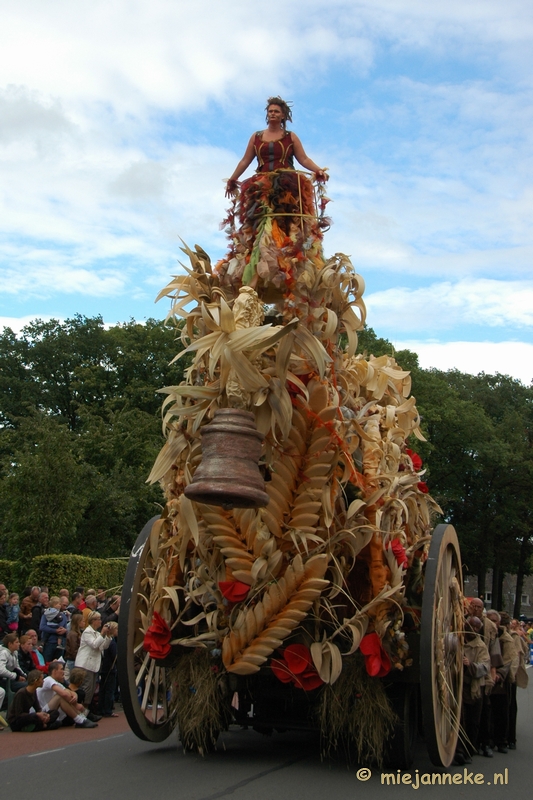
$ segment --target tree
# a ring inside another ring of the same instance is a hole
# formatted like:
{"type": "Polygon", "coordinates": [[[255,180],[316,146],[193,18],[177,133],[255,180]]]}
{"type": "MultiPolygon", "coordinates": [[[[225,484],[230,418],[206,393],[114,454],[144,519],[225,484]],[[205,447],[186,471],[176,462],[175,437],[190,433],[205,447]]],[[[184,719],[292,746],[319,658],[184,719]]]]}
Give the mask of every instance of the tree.
{"type": "Polygon", "coordinates": [[[160,420],[155,415],[133,408],[109,412],[105,418],[87,411],[83,414],[80,434],[77,440],[77,451],[88,468],[88,478],[89,502],[78,528],[79,552],[90,554],[97,542],[99,556],[127,555],[139,531],[145,523],[161,506],[163,499],[159,486],[147,486],[146,479],[162,443],[160,420]]]}
{"type": "Polygon", "coordinates": [[[8,328],[0,337],[0,425],[13,427],[17,421],[35,409],[56,417],[73,431],[79,430],[82,408],[90,408],[92,413],[106,414],[110,410],[133,407],[156,415],[161,404],[156,389],[182,380],[184,364],[180,361],[173,365],[169,363],[183,347],[176,339],[179,332],[172,326],[150,318],[144,325],[132,321],[106,330],[101,317],[89,318],[77,315],[61,324],[57,319],[46,322],[37,320],[26,326],[18,337],[8,328]]]}
{"type": "MultiPolygon", "coordinates": [[[[181,331],[153,319],[141,324],[132,321],[106,329],[101,317],[89,318],[78,315],[64,322],[35,320],[17,336],[7,328],[0,336],[0,530],[3,535],[2,555],[72,552],[89,555],[126,556],[140,528],[164,500],[158,486],[147,486],[145,480],[163,442],[160,418],[162,396],[156,390],[182,382],[185,359],[169,364],[182,347],[177,338],[181,331]]],[[[422,370],[416,354],[406,349],[396,353],[392,344],[367,327],[359,335],[359,353],[394,356],[402,368],[412,371],[412,387],[428,442],[413,441],[411,445],[423,458],[430,490],[443,509],[443,519],[457,526],[466,571],[478,574],[480,592],[484,592],[486,571],[493,568],[493,598],[501,604],[501,586],[505,572],[516,572],[518,604],[524,575],[529,573],[533,543],[530,503],[533,490],[533,390],[504,375],[469,375],[455,371],[422,370]]]]}
{"type": "Polygon", "coordinates": [[[54,419],[41,412],[37,412],[32,416],[22,420],[17,430],[11,432],[12,452],[9,457],[5,457],[2,465],[3,477],[0,483],[0,509],[5,547],[3,555],[17,559],[53,553],[70,552],[75,543],[77,527],[81,520],[87,503],[87,495],[84,481],[86,469],[75,456],[73,433],[54,419]]]}
{"type": "Polygon", "coordinates": [[[532,546],[530,508],[533,469],[531,440],[533,398],[531,389],[507,376],[482,374],[474,376],[456,371],[421,370],[415,353],[408,351],[394,352],[391,343],[378,337],[372,329],[365,329],[360,336],[359,350],[376,355],[392,354],[402,367],[411,371],[413,392],[428,442],[413,442],[412,446],[424,458],[430,490],[443,509],[443,518],[457,527],[466,571],[477,574],[479,591],[485,593],[486,572],[493,570],[493,602],[502,607],[501,589],[505,573],[517,573],[516,609],[519,605],[523,577],[529,567],[532,546]]]}
{"type": "MultiPolygon", "coordinates": [[[[442,505],[458,527],[463,554],[469,571],[477,573],[479,592],[485,594],[485,576],[488,569],[493,571],[493,602],[496,607],[503,607],[502,586],[505,573],[517,573],[520,585],[528,568],[531,543],[529,505],[533,487],[532,417],[533,401],[532,390],[507,376],[482,374],[474,376],[454,371],[443,373],[431,371],[441,384],[442,399],[452,394],[453,413],[464,421],[455,430],[460,433],[459,440],[451,441],[444,429],[449,429],[453,420],[447,410],[437,425],[428,425],[431,445],[435,447],[431,457],[431,482],[442,494],[442,505]],[[449,469],[454,463],[453,474],[449,469]]],[[[431,390],[420,400],[419,405],[425,417],[431,416],[434,394],[431,390]]],[[[418,377],[418,386],[423,387],[429,376],[426,371],[418,377]]],[[[442,401],[443,409],[449,404],[442,401]]]]}
{"type": "MultiPolygon", "coordinates": [[[[160,417],[162,397],[156,390],[181,381],[186,363],[169,364],[183,346],[175,340],[180,331],[153,319],[143,325],[133,321],[106,329],[101,318],[75,317],[63,323],[35,321],[24,328],[19,338],[7,329],[0,338],[0,506],[0,527],[12,550],[22,546],[20,538],[27,520],[33,532],[37,524],[32,520],[38,506],[48,507],[50,498],[54,495],[59,522],[58,535],[25,539],[33,554],[62,551],[93,555],[126,555],[141,528],[164,500],[159,487],[147,486],[145,481],[163,441],[160,417]],[[77,497],[73,513],[68,512],[73,494],[77,497]]],[[[57,524],[52,514],[46,524],[47,530],[57,524]]]]}

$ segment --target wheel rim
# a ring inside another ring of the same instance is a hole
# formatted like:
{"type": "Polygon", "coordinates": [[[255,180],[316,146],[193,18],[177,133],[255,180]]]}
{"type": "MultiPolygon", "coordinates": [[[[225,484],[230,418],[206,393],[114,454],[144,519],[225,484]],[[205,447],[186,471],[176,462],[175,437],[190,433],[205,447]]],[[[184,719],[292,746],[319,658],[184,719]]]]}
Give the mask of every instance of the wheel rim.
{"type": "Polygon", "coordinates": [[[170,674],[172,666],[151,657],[142,647],[144,638],[141,628],[141,610],[146,610],[146,602],[149,598],[149,585],[140,592],[142,579],[153,574],[154,568],[150,547],[149,537],[153,525],[160,517],[155,515],[144,527],[132,549],[125,577],[119,616],[119,634],[117,664],[123,707],[131,729],[141,739],[156,742],[162,741],[169,736],[177,724],[176,707],[174,700],[175,687],[170,674]]]}
{"type": "Polygon", "coordinates": [[[459,545],[456,533],[452,525],[438,525],[433,534],[426,566],[421,622],[421,644],[420,667],[422,710],[425,737],[430,759],[435,765],[448,767],[453,760],[459,734],[462,698],[463,664],[463,630],[462,575],[459,545]]]}

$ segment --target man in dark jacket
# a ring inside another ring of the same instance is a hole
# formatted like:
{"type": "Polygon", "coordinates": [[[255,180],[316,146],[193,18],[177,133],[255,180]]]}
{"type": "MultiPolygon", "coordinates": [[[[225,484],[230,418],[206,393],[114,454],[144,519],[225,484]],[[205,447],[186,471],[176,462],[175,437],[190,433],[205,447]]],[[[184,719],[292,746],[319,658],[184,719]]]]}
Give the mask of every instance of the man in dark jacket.
{"type": "Polygon", "coordinates": [[[72,596],[71,603],[67,607],[67,611],[71,616],[79,610],[81,611],[82,596],[81,593],[75,591],[72,596]]]}
{"type": "Polygon", "coordinates": [[[118,624],[113,621],[108,623],[111,642],[108,648],[104,651],[101,665],[100,678],[99,705],[99,713],[104,717],[115,717],[119,716],[113,711],[117,678],[117,647],[116,638],[118,634],[118,624]]]}
{"type": "Polygon", "coordinates": [[[16,693],[8,712],[8,722],[13,732],[29,732],[55,729],[61,724],[57,721],[58,711],[47,713],[42,711],[36,695],[37,689],[42,686],[44,678],[43,674],[37,670],[32,670],[27,677],[28,684],[26,688],[21,689],[16,693]]]}
{"type": "Polygon", "coordinates": [[[121,596],[119,595],[114,595],[107,601],[106,605],[101,613],[102,624],[105,624],[109,622],[118,622],[119,612],[120,608],[121,596]]]}

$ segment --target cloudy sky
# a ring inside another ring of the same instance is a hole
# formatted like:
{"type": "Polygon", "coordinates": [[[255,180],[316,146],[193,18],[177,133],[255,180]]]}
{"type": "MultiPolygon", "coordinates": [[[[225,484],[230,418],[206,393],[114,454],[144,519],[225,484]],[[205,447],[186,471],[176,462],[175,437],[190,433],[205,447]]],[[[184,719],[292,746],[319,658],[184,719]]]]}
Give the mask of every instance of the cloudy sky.
{"type": "Polygon", "coordinates": [[[311,158],[330,169],[329,193],[334,224],[325,241],[325,253],[346,252],[365,279],[370,326],[399,346],[418,351],[422,365],[511,374],[528,384],[533,378],[533,4],[520,0],[327,0],[270,0],[267,12],[248,0],[92,0],[91,4],[64,0],[0,0],[0,322],[18,330],[29,319],[101,314],[108,323],[166,315],[164,300],[154,307],[155,294],[179,268],[179,238],[202,245],[216,260],[225,252],[225,240],[218,228],[226,207],[223,179],[230,175],[252,132],[264,126],[263,105],[268,94],[280,94],[294,102],[294,126],[311,158]]]}

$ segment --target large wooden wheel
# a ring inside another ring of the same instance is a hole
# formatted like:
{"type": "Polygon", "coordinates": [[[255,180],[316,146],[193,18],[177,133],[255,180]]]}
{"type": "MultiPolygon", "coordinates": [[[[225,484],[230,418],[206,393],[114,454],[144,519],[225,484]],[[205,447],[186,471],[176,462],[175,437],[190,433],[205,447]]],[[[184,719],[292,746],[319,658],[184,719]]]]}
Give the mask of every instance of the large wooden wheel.
{"type": "Polygon", "coordinates": [[[423,726],[429,756],[434,765],[448,767],[454,758],[460,727],[463,673],[463,630],[462,575],[459,545],[455,529],[450,525],[440,524],[435,530],[432,537],[426,567],[421,619],[420,672],[423,726]]]}
{"type": "Polygon", "coordinates": [[[147,523],[140,534],[131,552],[124,582],[119,618],[118,656],[117,661],[122,703],[130,727],[139,738],[154,742],[163,741],[171,734],[177,723],[174,685],[170,673],[171,666],[160,660],[153,659],[143,649],[143,634],[141,628],[141,612],[146,613],[150,592],[149,578],[153,577],[154,568],[149,539],[152,525],[160,517],[156,516],[147,523]]]}

